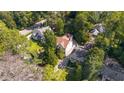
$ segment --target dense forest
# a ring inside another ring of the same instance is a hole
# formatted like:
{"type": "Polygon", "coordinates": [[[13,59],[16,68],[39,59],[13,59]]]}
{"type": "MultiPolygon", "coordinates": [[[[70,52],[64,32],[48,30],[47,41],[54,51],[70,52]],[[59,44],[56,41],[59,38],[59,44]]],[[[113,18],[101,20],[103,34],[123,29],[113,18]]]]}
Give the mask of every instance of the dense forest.
{"type": "Polygon", "coordinates": [[[29,11],[31,12],[23,11],[13,11],[9,12],[0,12],[0,55],[1,57],[5,55],[6,53],[10,52],[14,55],[26,56],[30,57],[31,61],[22,59],[26,63],[37,65],[44,68],[43,73],[43,80],[52,80],[56,81],[63,80],[71,81],[96,80],[100,80],[99,73],[98,75],[99,72],[102,68],[104,64],[104,60],[108,57],[116,59],[119,64],[123,67],[124,67],[124,24],[123,26],[124,20],[124,12],[106,12],[102,11],[86,12],[77,12],[73,11],[69,12],[65,11],[61,12],[52,12],[29,11]],[[95,36],[95,40],[92,48],[88,49],[88,53],[85,57],[84,62],[82,63],[78,61],[76,62],[72,62],[72,59],[68,61],[67,67],[63,68],[57,68],[55,67],[59,64],[59,60],[61,60],[65,58],[64,50],[61,48],[57,49],[56,46],[56,36],[60,37],[68,33],[72,34],[74,39],[80,46],[84,46],[91,38],[90,34],[89,34],[96,25],[97,24],[101,24],[105,27],[105,32],[103,33],[99,33],[99,35],[95,36]],[[30,27],[42,19],[47,19],[47,21],[45,25],[47,25],[51,27],[53,31],[47,31],[44,33],[45,41],[46,42],[42,42],[41,40],[36,41],[34,40],[27,40],[26,36],[19,35],[19,31],[30,27]]]}

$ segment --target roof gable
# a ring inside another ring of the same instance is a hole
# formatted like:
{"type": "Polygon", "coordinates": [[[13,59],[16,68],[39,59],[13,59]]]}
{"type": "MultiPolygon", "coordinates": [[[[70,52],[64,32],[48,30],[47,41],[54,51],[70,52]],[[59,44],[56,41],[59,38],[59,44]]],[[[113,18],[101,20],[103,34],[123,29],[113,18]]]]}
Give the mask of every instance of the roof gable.
{"type": "Polygon", "coordinates": [[[59,44],[64,48],[66,48],[70,40],[71,36],[70,34],[66,35],[65,35],[61,37],[56,37],[57,39],[57,45],[59,45],[59,44]]]}

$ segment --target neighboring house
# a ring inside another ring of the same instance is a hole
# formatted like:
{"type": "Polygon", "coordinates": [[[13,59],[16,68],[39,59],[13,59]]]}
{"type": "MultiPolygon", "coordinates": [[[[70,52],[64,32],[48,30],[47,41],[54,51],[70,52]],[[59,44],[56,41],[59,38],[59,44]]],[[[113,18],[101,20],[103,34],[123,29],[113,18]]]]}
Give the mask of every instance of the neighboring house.
{"type": "Polygon", "coordinates": [[[98,25],[97,23],[95,27],[92,31],[91,29],[91,33],[93,36],[97,36],[100,32],[101,33],[105,32],[105,27],[103,27],[103,26],[100,22],[98,25]]]}
{"type": "Polygon", "coordinates": [[[67,34],[61,37],[57,37],[57,46],[60,46],[65,49],[65,56],[67,56],[72,53],[72,52],[77,45],[75,41],[74,43],[73,36],[71,34],[67,34]]]}
{"type": "Polygon", "coordinates": [[[42,27],[41,29],[37,29],[33,30],[31,38],[35,40],[40,40],[44,39],[44,32],[48,30],[51,31],[52,31],[50,27],[48,26],[46,27],[42,27]]]}
{"type": "Polygon", "coordinates": [[[96,24],[96,29],[100,32],[105,32],[105,27],[100,23],[98,24],[96,24]]]}
{"type": "Polygon", "coordinates": [[[41,39],[42,39],[43,33],[44,32],[47,30],[51,30],[52,29],[48,26],[44,27],[44,24],[47,20],[44,19],[44,20],[38,22],[33,25],[32,27],[19,31],[20,34],[26,36],[29,41],[31,38],[32,38],[36,40],[41,39]]]}
{"type": "Polygon", "coordinates": [[[96,29],[93,29],[91,32],[93,36],[97,36],[99,33],[100,32],[96,29]]]}

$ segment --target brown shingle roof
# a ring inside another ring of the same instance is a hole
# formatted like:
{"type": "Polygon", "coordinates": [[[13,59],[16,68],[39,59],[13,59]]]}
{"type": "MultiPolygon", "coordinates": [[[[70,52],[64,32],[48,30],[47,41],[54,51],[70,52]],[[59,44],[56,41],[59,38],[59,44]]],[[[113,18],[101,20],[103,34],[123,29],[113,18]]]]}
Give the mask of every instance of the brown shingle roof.
{"type": "Polygon", "coordinates": [[[66,48],[70,40],[70,36],[66,35],[65,35],[61,37],[57,37],[57,45],[59,45],[59,44],[64,48],[66,48]]]}

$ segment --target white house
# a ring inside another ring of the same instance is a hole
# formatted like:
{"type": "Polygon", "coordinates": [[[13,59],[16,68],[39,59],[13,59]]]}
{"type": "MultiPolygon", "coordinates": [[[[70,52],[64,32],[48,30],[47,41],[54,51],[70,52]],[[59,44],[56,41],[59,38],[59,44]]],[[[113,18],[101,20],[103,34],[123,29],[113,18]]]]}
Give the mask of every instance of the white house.
{"type": "Polygon", "coordinates": [[[97,36],[99,33],[100,32],[96,29],[93,29],[91,32],[93,36],[97,36]]]}
{"type": "Polygon", "coordinates": [[[91,29],[91,33],[93,36],[97,36],[100,32],[101,33],[105,32],[105,29],[101,23],[97,24],[96,24],[94,29],[92,31],[91,29]]]}
{"type": "Polygon", "coordinates": [[[58,45],[62,46],[65,50],[65,56],[67,56],[72,53],[72,52],[77,45],[74,41],[73,38],[74,37],[70,34],[67,34],[61,37],[57,37],[57,45],[58,45]]]}

